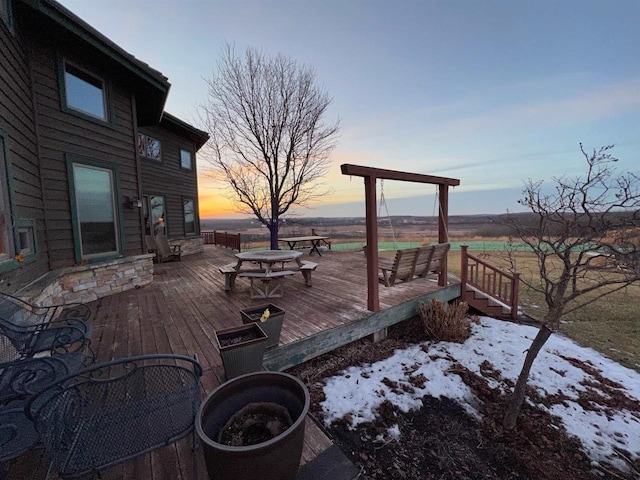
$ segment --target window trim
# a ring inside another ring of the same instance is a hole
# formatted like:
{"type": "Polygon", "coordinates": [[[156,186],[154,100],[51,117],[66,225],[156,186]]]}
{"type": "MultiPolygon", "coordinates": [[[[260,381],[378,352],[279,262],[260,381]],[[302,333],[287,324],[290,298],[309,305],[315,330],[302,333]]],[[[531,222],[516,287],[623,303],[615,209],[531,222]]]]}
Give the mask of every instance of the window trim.
{"type": "Polygon", "coordinates": [[[6,252],[0,252],[0,264],[9,264],[14,258],[16,246],[13,226],[15,209],[13,199],[13,190],[11,182],[12,177],[10,156],[9,137],[5,131],[0,129],[0,146],[4,160],[0,167],[0,194],[4,198],[0,198],[0,202],[5,203],[4,209],[9,217],[4,219],[4,229],[0,234],[4,237],[3,241],[7,241],[6,252]],[[6,192],[2,192],[2,188],[6,188],[6,192]]]}
{"type": "Polygon", "coordinates": [[[62,111],[79,117],[88,120],[105,125],[111,125],[111,113],[113,110],[111,102],[110,88],[106,79],[103,75],[96,74],[91,70],[81,66],[77,62],[71,61],[60,55],[59,62],[59,87],[62,111]],[[101,117],[84,110],[69,105],[67,93],[66,72],[67,74],[66,66],[68,65],[93,78],[102,84],[103,106],[105,112],[105,116],[101,117]]]}
{"type": "Polygon", "coordinates": [[[183,209],[183,231],[185,236],[198,236],[198,225],[196,211],[196,203],[195,198],[186,196],[181,198],[182,202],[183,209]],[[193,205],[193,214],[194,218],[193,221],[194,227],[193,232],[187,232],[186,225],[186,219],[185,202],[187,201],[191,201],[193,205]]]}
{"type": "MultiPolygon", "coordinates": [[[[158,193],[159,194],[145,192],[143,194],[143,198],[147,203],[149,222],[149,235],[155,238],[156,234],[153,230],[153,223],[152,212],[151,197],[158,197],[162,198],[164,213],[163,225],[165,237],[166,235],[168,239],[168,213],[167,198],[166,194],[158,193]]],[[[145,223],[145,236],[147,233],[147,226],[145,223]]]]}
{"type": "Polygon", "coordinates": [[[126,255],[124,230],[124,218],[122,208],[120,185],[120,174],[118,165],[103,161],[72,154],[66,154],[68,186],[74,245],[73,244],[76,263],[80,264],[84,262],[92,263],[105,261],[110,259],[122,257],[126,255]],[[116,223],[116,229],[117,251],[94,254],[87,256],[82,256],[82,239],[78,214],[74,174],[74,164],[107,170],[111,171],[113,182],[114,219],[116,223]]]}
{"type": "Polygon", "coordinates": [[[192,171],[193,169],[193,159],[194,155],[192,151],[188,150],[189,149],[180,148],[180,166],[182,169],[192,171]],[[188,167],[184,166],[182,156],[183,152],[187,153],[189,156],[189,165],[188,167]]]}

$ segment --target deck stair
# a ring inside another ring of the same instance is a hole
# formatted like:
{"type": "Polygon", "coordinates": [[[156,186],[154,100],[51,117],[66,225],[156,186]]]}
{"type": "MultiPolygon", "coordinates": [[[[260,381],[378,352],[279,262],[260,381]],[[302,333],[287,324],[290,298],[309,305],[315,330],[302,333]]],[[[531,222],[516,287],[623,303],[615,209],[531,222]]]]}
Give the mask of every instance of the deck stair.
{"type": "Polygon", "coordinates": [[[487,294],[474,287],[467,285],[466,290],[465,300],[469,305],[471,307],[485,315],[496,318],[511,318],[511,307],[498,301],[487,294]]]}
{"type": "Polygon", "coordinates": [[[516,320],[518,316],[518,303],[519,277],[518,273],[507,273],[468,253],[466,246],[462,246],[461,264],[461,294],[462,300],[467,302],[472,307],[487,315],[501,318],[506,317],[516,320]]]}

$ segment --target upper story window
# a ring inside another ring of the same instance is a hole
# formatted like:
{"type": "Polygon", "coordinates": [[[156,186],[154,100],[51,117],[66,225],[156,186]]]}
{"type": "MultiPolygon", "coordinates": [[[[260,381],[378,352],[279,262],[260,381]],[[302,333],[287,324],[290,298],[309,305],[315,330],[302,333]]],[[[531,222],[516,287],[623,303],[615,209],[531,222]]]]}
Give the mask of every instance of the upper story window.
{"type": "Polygon", "coordinates": [[[64,83],[66,103],[67,108],[103,120],[107,121],[107,111],[106,102],[105,85],[103,80],[71,64],[64,62],[64,83]]]}
{"type": "Polygon", "coordinates": [[[161,161],[161,144],[159,140],[153,138],[143,134],[138,134],[138,148],[139,154],[143,157],[151,159],[161,161]]]}
{"type": "Polygon", "coordinates": [[[185,150],[181,149],[180,152],[180,156],[181,166],[182,168],[191,170],[192,168],[192,155],[190,151],[185,150]]]}

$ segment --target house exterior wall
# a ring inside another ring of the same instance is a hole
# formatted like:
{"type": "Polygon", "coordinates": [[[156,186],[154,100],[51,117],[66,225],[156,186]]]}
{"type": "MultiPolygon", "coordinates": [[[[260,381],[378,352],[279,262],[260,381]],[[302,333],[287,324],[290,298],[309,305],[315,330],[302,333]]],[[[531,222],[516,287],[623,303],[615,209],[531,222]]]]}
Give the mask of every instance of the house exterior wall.
{"type": "Polygon", "coordinates": [[[116,168],[120,195],[118,201],[124,235],[124,243],[121,247],[123,255],[142,253],[140,211],[124,208],[125,197],[138,195],[137,173],[134,136],[134,101],[131,92],[112,74],[70,48],[54,48],[42,38],[34,37],[32,43],[32,60],[34,76],[34,91],[42,164],[45,203],[48,211],[47,226],[52,269],[66,267],[82,261],[77,256],[73,231],[69,178],[69,161],[94,162],[101,166],[116,168]],[[90,119],[64,110],[61,95],[61,65],[63,60],[71,61],[105,81],[109,122],[104,122],[90,119]]]}
{"type": "MultiPolygon", "coordinates": [[[[166,201],[168,236],[191,252],[200,248],[195,152],[206,140],[206,134],[167,114],[160,120],[169,85],[166,77],[133,57],[53,0],[0,0],[0,166],[0,235],[0,291],[27,291],[41,279],[56,276],[72,267],[100,271],[101,264],[115,261],[122,268],[130,260],[146,254],[144,210],[133,205],[130,199],[141,199],[144,193],[163,196],[166,201]],[[68,82],[93,87],[104,93],[105,118],[71,107],[68,82]],[[112,180],[115,220],[94,220],[91,212],[102,213],[107,202],[93,188],[93,178],[103,173],[104,186],[112,180]],[[163,158],[159,165],[138,154],[138,132],[139,128],[162,142],[163,158]],[[79,214],[82,208],[84,213],[84,226],[97,244],[116,226],[116,248],[98,246],[86,256],[81,249],[79,214]],[[183,199],[194,199],[196,232],[185,235],[183,199]],[[35,249],[24,257],[22,253],[24,224],[34,233],[35,249]],[[74,164],[83,166],[85,190],[79,195],[74,187],[79,180],[74,174],[74,164]],[[192,152],[192,169],[181,168],[180,148],[192,152]],[[106,230],[99,230],[97,225],[106,225],[106,230]]],[[[114,293],[117,289],[101,286],[82,299],[114,293]]],[[[123,281],[119,269],[115,274],[118,289],[123,281]]],[[[146,281],[127,284],[142,286],[146,281]]]]}
{"type": "Polygon", "coordinates": [[[147,135],[161,142],[162,156],[160,161],[142,157],[140,161],[141,167],[142,191],[144,195],[163,195],[165,199],[166,212],[167,216],[166,223],[167,237],[171,239],[199,236],[200,232],[198,209],[196,163],[196,146],[195,142],[173,132],[163,120],[160,125],[151,127],[140,127],[140,133],[147,135]],[[192,234],[185,233],[183,199],[194,199],[196,231],[192,234]],[[180,149],[191,152],[192,169],[181,168],[180,149]]]}
{"type": "MultiPolygon", "coordinates": [[[[9,227],[15,235],[15,228],[25,222],[33,225],[35,236],[35,254],[29,255],[21,262],[11,258],[0,262],[0,289],[13,292],[32,278],[37,278],[48,271],[48,258],[45,225],[45,217],[42,194],[33,101],[31,90],[32,78],[28,51],[25,47],[24,33],[14,22],[11,26],[0,19],[0,137],[0,143],[4,144],[6,165],[8,176],[3,181],[2,189],[6,190],[11,201],[10,210],[3,212],[1,221],[13,225],[9,227]]],[[[14,240],[12,253],[16,253],[14,240]]]]}

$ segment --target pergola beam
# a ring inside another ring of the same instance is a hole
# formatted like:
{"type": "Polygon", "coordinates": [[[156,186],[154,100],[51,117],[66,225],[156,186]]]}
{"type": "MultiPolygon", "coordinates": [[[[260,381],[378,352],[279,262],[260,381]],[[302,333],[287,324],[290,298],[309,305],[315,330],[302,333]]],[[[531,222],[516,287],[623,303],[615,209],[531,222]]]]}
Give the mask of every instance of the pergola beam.
{"type": "MultiPolygon", "coordinates": [[[[430,184],[435,184],[439,186],[439,207],[438,239],[440,243],[448,242],[448,186],[459,186],[460,180],[458,179],[391,170],[348,164],[342,164],[341,169],[342,175],[359,176],[364,178],[365,190],[366,234],[367,250],[366,248],[367,263],[368,309],[372,311],[379,311],[378,258],[377,242],[378,238],[377,200],[376,185],[378,179],[405,181],[430,184]]],[[[448,272],[447,273],[446,257],[443,272],[439,277],[438,282],[440,286],[445,286],[448,272]]]]}

